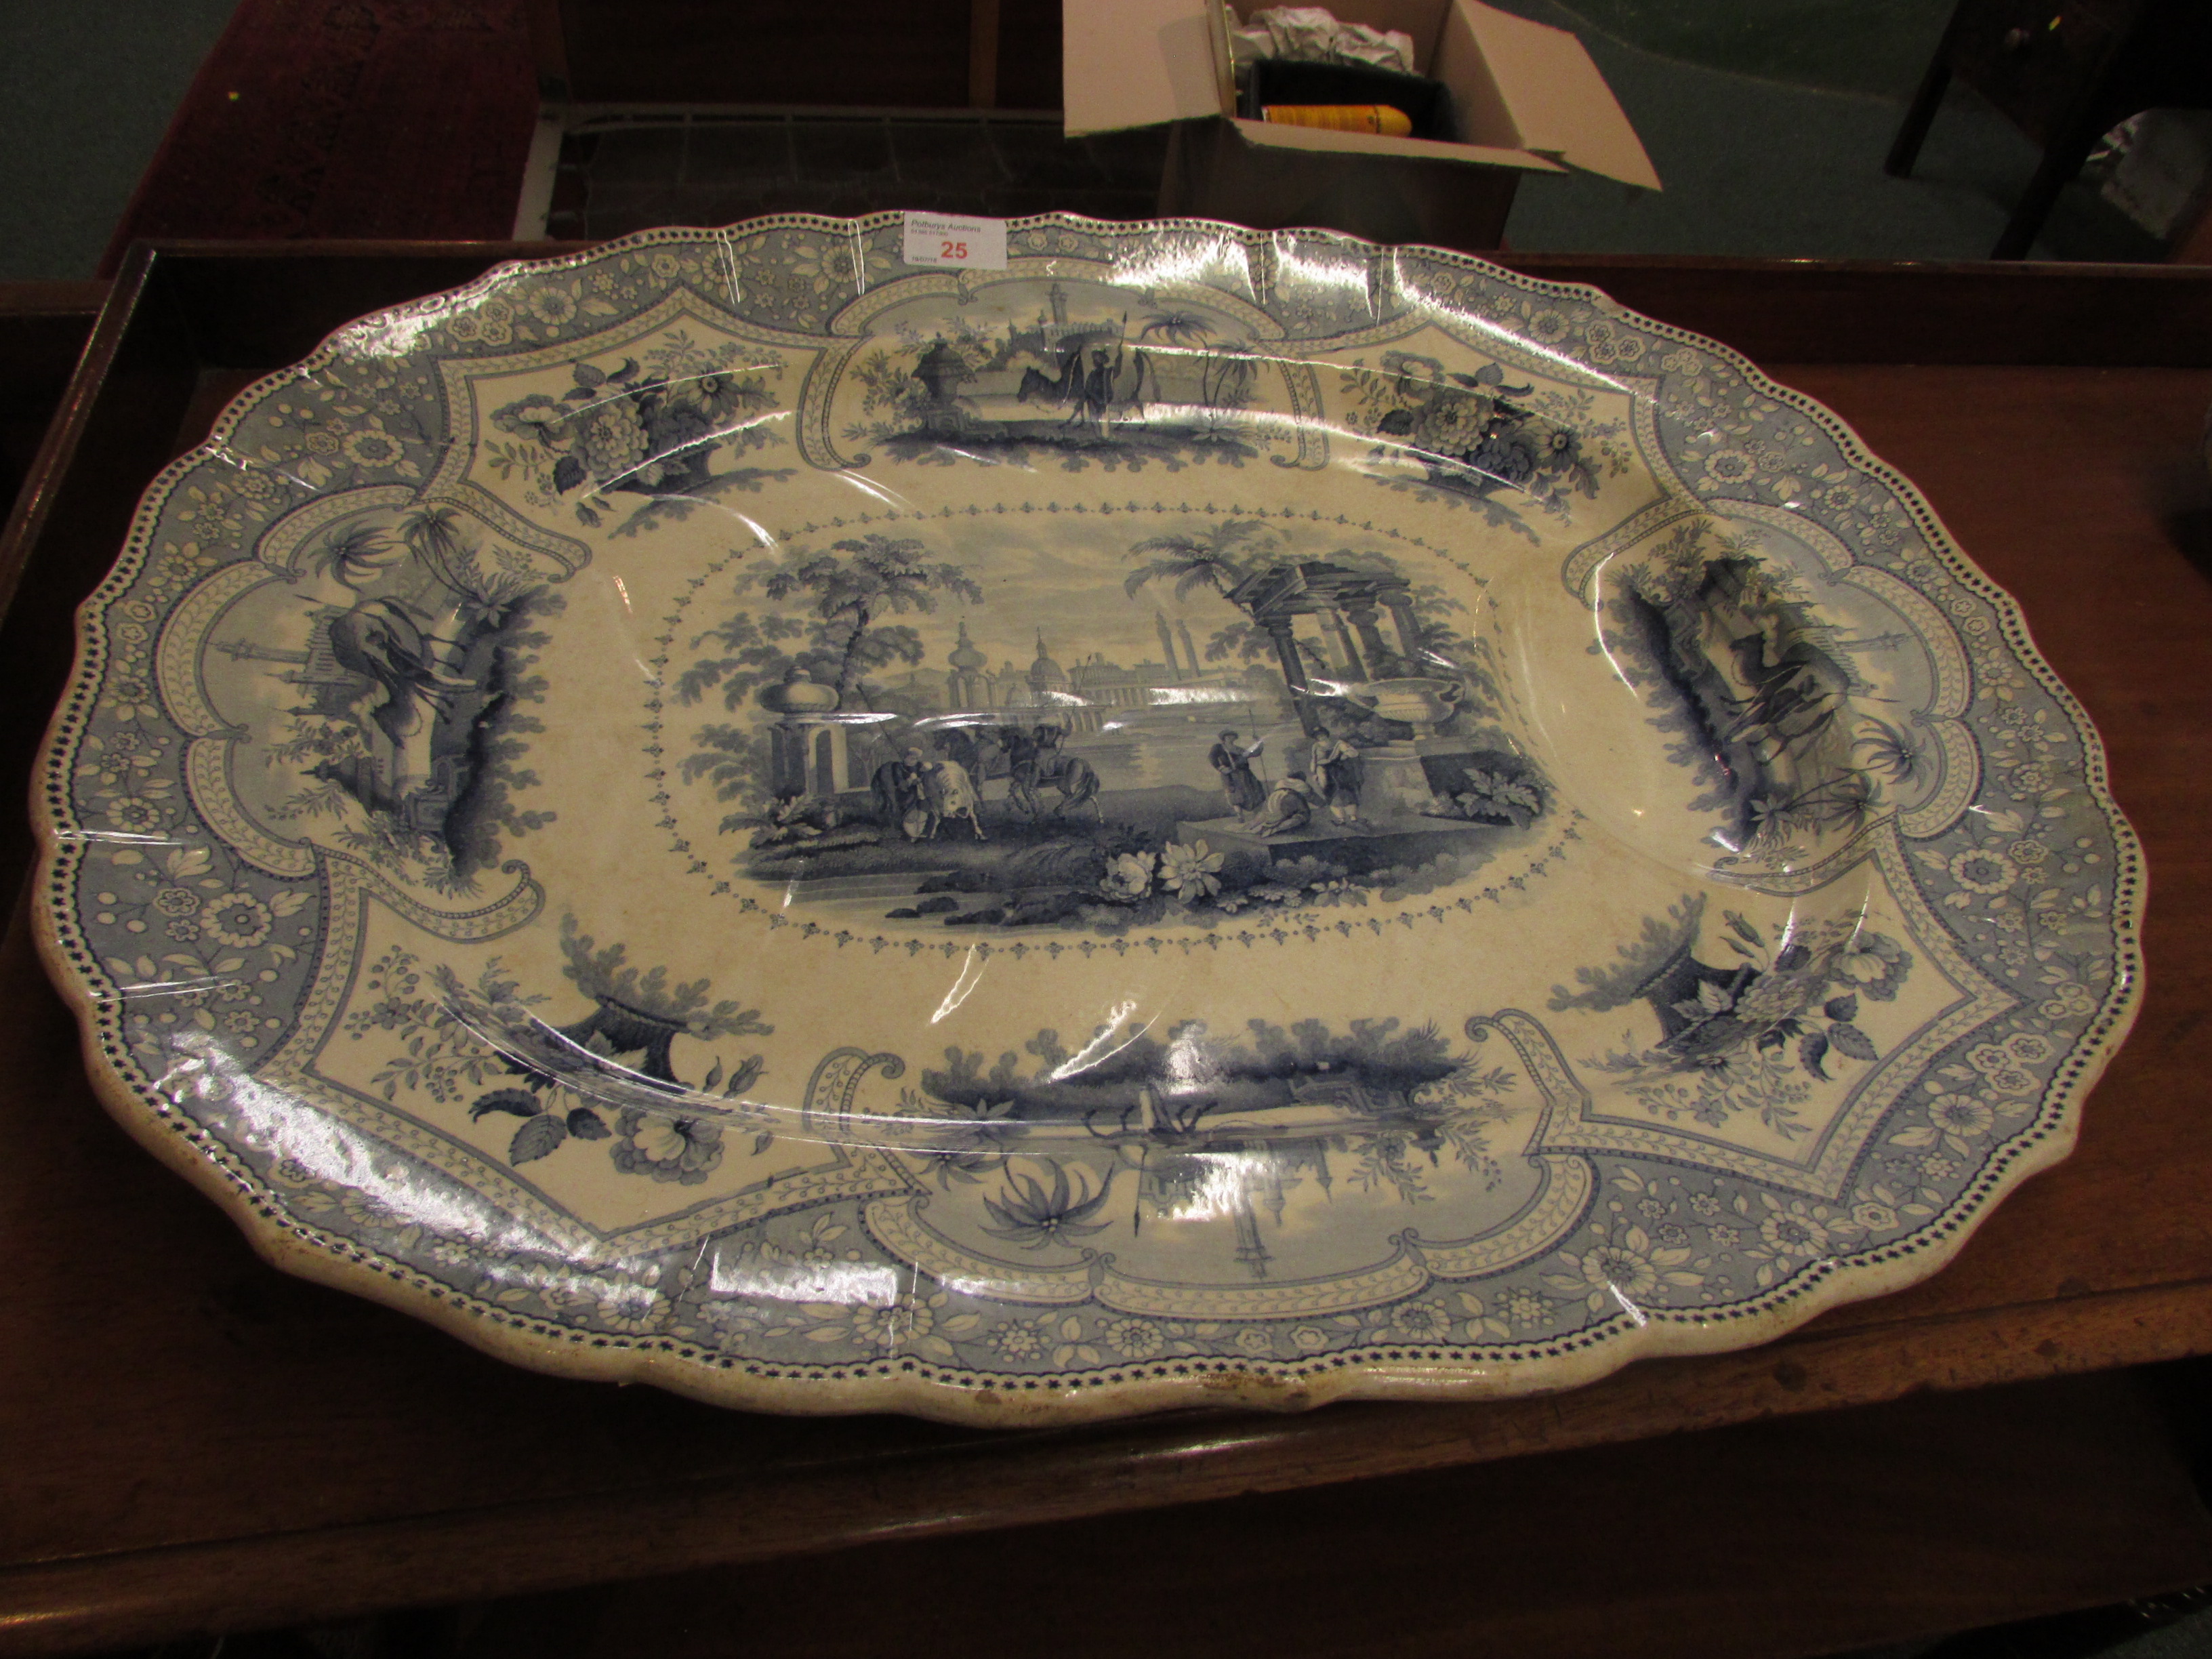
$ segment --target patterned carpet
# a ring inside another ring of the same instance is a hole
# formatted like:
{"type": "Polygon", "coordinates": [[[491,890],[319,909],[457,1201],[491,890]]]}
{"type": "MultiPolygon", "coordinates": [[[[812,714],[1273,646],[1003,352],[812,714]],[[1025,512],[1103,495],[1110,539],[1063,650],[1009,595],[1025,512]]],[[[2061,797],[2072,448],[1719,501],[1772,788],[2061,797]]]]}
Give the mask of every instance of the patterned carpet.
{"type": "Polygon", "coordinates": [[[109,244],[101,270],[111,272],[134,236],[501,238],[509,232],[538,100],[523,0],[244,0],[198,74],[109,244]]]}
{"type": "Polygon", "coordinates": [[[1581,26],[1620,43],[1678,61],[1807,88],[1903,99],[1911,94],[1952,9],[1951,0],[1774,0],[1748,5],[1741,0],[1573,0],[1570,9],[1581,26]]]}

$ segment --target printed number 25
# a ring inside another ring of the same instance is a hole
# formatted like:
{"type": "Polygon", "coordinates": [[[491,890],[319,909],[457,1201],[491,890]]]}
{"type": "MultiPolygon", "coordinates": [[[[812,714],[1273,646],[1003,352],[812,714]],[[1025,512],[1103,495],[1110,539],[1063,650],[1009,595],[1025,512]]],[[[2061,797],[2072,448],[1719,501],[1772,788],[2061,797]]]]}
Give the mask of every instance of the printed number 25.
{"type": "Polygon", "coordinates": [[[957,242],[947,240],[941,242],[939,258],[965,260],[969,256],[967,245],[964,241],[957,242]]]}

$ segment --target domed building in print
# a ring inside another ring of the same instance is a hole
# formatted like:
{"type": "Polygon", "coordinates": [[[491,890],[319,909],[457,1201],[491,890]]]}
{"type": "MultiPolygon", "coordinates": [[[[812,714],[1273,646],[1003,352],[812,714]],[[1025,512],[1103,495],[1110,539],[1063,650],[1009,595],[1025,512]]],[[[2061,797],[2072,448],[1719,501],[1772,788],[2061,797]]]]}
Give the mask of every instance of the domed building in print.
{"type": "Polygon", "coordinates": [[[947,676],[947,707],[952,709],[982,709],[994,707],[998,701],[998,678],[988,672],[987,657],[973,645],[966,621],[963,618],[958,626],[957,642],[947,659],[951,667],[947,676]]]}
{"type": "Polygon", "coordinates": [[[1048,720],[1072,734],[1097,731],[1100,723],[1099,712],[1077,691],[1066,672],[1052,656],[1042,632],[1036,637],[1036,654],[1020,684],[1011,688],[1003,707],[1032,714],[1042,724],[1048,720]]]}
{"type": "Polygon", "coordinates": [[[1067,694],[1070,688],[1068,678],[1059,664],[1049,656],[1044,639],[1041,632],[1037,637],[1037,656],[1028,672],[1028,679],[1030,689],[1042,701],[1052,693],[1067,694]]]}

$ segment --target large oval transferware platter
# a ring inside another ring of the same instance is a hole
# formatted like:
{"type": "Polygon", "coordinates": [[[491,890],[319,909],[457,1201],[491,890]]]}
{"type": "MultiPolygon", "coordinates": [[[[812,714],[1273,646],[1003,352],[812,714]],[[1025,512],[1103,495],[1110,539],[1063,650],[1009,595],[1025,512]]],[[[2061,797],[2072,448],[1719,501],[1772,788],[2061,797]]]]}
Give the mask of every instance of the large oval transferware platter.
{"type": "Polygon", "coordinates": [[[980,1423],[1101,1415],[1193,1401],[1499,1394],[1572,1385],[1643,1355],[1735,1348],[1933,1272],[2013,1183],[2064,1156],[2080,1103],[2134,1012],[2142,868],[2086,719],[2032,648],[2017,611],[1834,417],[1715,343],[1460,255],[1187,222],[1015,222],[1003,270],[915,269],[892,216],[647,234],[362,320],[250,392],[149,491],[116,570],[82,610],[80,663],[42,763],[40,925],[108,1104],[290,1269],[386,1300],[522,1363],[777,1411],[896,1409],[980,1423]]]}

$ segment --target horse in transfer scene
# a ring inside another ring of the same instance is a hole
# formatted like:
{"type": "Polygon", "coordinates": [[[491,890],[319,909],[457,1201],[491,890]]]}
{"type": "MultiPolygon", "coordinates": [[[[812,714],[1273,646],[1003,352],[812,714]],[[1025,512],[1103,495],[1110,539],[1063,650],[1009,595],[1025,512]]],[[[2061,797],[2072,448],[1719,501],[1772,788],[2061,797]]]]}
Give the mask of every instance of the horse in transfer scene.
{"type": "Polygon", "coordinates": [[[1081,757],[1066,754],[1059,747],[1065,734],[1056,726],[1041,726],[1026,732],[1018,727],[1002,726],[995,733],[1008,758],[1009,799],[1035,820],[1058,817],[1073,808],[1089,804],[1103,824],[1103,808],[1097,800],[1102,785],[1094,767],[1081,757]],[[1040,792],[1046,787],[1057,788],[1062,799],[1047,814],[1040,792]]]}

